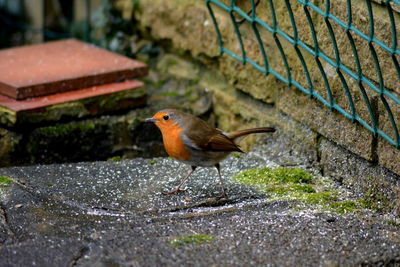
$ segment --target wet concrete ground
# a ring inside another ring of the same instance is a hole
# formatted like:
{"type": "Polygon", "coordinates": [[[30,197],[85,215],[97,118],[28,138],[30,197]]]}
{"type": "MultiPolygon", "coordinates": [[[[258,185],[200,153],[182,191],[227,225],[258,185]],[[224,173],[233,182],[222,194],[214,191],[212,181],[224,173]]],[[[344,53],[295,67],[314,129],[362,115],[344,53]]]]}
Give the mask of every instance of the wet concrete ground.
{"type": "Polygon", "coordinates": [[[229,195],[229,200],[214,198],[220,194],[216,170],[200,168],[186,184],[187,192],[179,195],[163,195],[163,191],[173,189],[190,168],[167,158],[125,160],[117,162],[100,162],[6,168],[0,169],[0,175],[17,180],[11,187],[0,188],[0,266],[220,266],[270,265],[291,266],[309,266],[400,265],[400,229],[398,225],[388,223],[385,216],[366,210],[344,215],[318,210],[303,210],[294,208],[289,201],[268,201],[268,195],[260,193],[254,188],[229,181],[229,177],[245,169],[278,166],[266,158],[261,147],[256,151],[237,157],[232,156],[222,163],[222,169],[229,195]],[[206,235],[211,238],[204,243],[176,245],[173,241],[194,234],[206,235]]]}

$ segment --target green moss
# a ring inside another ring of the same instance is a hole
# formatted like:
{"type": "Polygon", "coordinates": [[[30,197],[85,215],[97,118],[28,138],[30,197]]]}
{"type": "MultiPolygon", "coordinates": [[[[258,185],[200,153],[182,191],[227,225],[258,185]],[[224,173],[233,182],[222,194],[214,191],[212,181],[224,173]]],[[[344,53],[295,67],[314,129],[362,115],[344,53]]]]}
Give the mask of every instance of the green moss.
{"type": "Polygon", "coordinates": [[[265,188],[265,191],[271,193],[282,196],[286,195],[290,193],[297,193],[295,192],[304,193],[312,193],[316,192],[316,191],[312,185],[291,184],[284,184],[282,185],[272,185],[271,187],[265,188]]]}
{"type": "MultiPolygon", "coordinates": [[[[147,89],[144,87],[138,87],[140,88],[136,88],[133,90],[128,90],[115,93],[108,95],[105,97],[99,97],[87,100],[82,103],[87,107],[94,106],[92,105],[97,106],[100,110],[105,112],[110,110],[115,111],[113,110],[118,110],[121,105],[121,101],[122,102],[126,100],[131,100],[143,97],[147,94],[147,89]]],[[[102,113],[104,112],[99,112],[102,113]]]]}
{"type": "Polygon", "coordinates": [[[295,200],[299,200],[303,203],[308,204],[315,204],[324,203],[331,198],[331,193],[325,192],[317,192],[314,182],[313,176],[304,170],[297,168],[278,168],[274,169],[266,168],[260,169],[253,169],[242,172],[233,177],[232,180],[241,183],[256,186],[261,191],[269,194],[269,198],[273,200],[284,199],[295,200]]]}
{"type": "Polygon", "coordinates": [[[303,201],[307,204],[316,205],[325,205],[332,201],[336,200],[336,196],[331,192],[325,192],[317,192],[304,195],[303,201]]]}
{"type": "Polygon", "coordinates": [[[186,245],[192,245],[190,244],[197,245],[201,244],[212,241],[216,238],[212,236],[204,234],[190,234],[172,240],[170,241],[170,245],[178,247],[186,245]]]}
{"type": "Polygon", "coordinates": [[[400,223],[394,220],[388,220],[387,223],[389,225],[397,227],[400,227],[400,223]]]}
{"type": "Polygon", "coordinates": [[[139,10],[140,8],[140,0],[132,0],[133,4],[133,9],[135,10],[139,10]]]}
{"type": "Polygon", "coordinates": [[[235,153],[237,152],[231,154],[231,155],[236,158],[242,158],[242,155],[239,153],[235,153]]]}
{"type": "MultiPolygon", "coordinates": [[[[121,102],[144,97],[147,93],[145,86],[131,90],[127,90],[107,95],[86,98],[70,102],[55,104],[44,108],[36,112],[19,112],[16,120],[20,123],[38,123],[44,121],[58,121],[64,117],[79,118],[95,114],[102,114],[109,111],[119,110],[121,106],[121,102]]],[[[2,113],[0,108],[0,123],[2,113]]]]}
{"type": "Polygon", "coordinates": [[[108,161],[121,161],[122,159],[122,157],[120,156],[113,156],[115,157],[111,157],[106,160],[108,161]]]}
{"type": "Polygon", "coordinates": [[[293,200],[295,208],[303,209],[312,207],[327,211],[345,214],[355,212],[361,208],[360,200],[347,200],[339,201],[339,192],[335,190],[330,182],[323,178],[315,180],[312,175],[301,169],[297,168],[278,168],[276,169],[264,168],[262,169],[253,169],[242,172],[232,178],[233,181],[255,186],[261,191],[268,194],[268,200],[272,201],[277,200],[293,200]]]}
{"type": "Polygon", "coordinates": [[[385,201],[381,201],[376,199],[372,199],[368,197],[366,198],[361,199],[361,203],[363,207],[369,209],[380,212],[387,210],[387,206],[388,200],[386,199],[382,199],[385,201]]]}
{"type": "Polygon", "coordinates": [[[16,122],[16,114],[15,112],[11,110],[0,106],[0,124],[5,124],[3,125],[11,126],[15,124],[16,122]]]}
{"type": "Polygon", "coordinates": [[[10,178],[4,176],[0,176],[0,188],[2,188],[9,187],[13,182],[14,184],[14,180],[10,178]]]}
{"type": "Polygon", "coordinates": [[[271,184],[292,184],[307,183],[311,183],[313,179],[312,175],[305,171],[299,168],[278,168],[274,169],[268,168],[263,168],[261,169],[253,169],[241,172],[232,178],[233,180],[241,183],[263,187],[264,187],[266,191],[268,186],[269,188],[271,184]]]}
{"type": "Polygon", "coordinates": [[[361,205],[366,208],[380,212],[388,211],[392,206],[391,201],[385,192],[386,192],[387,188],[386,186],[376,181],[372,178],[369,178],[369,186],[370,184],[368,191],[366,192],[361,200],[361,205]]]}
{"type": "Polygon", "coordinates": [[[148,85],[151,84],[149,85],[153,84],[154,90],[157,91],[163,88],[163,87],[166,82],[166,80],[162,79],[155,82],[150,81],[150,80],[147,79],[145,80],[148,85]]]}
{"type": "Polygon", "coordinates": [[[52,137],[61,137],[65,136],[69,134],[73,131],[79,130],[81,132],[87,132],[93,130],[95,127],[94,123],[81,123],[77,124],[60,124],[55,126],[51,126],[37,129],[38,133],[45,136],[52,137]]]}
{"type": "Polygon", "coordinates": [[[52,163],[70,161],[87,161],[95,159],[106,159],[112,156],[112,146],[113,138],[118,138],[125,130],[123,124],[112,118],[103,118],[101,119],[94,119],[85,121],[60,124],[34,129],[28,137],[26,145],[27,157],[31,163],[52,163]]]}
{"type": "Polygon", "coordinates": [[[277,180],[286,183],[311,183],[312,181],[313,176],[309,173],[299,168],[276,168],[272,173],[277,180]]]}
{"type": "Polygon", "coordinates": [[[342,201],[338,201],[330,203],[329,204],[329,208],[334,211],[341,214],[353,213],[354,212],[360,207],[359,201],[349,200],[346,200],[342,201]]]}
{"type": "Polygon", "coordinates": [[[159,94],[163,96],[175,97],[179,97],[180,95],[180,94],[174,91],[166,91],[159,94]]]}
{"type": "Polygon", "coordinates": [[[151,166],[156,164],[158,162],[155,160],[152,160],[148,161],[148,164],[151,165],[151,166]]]}
{"type": "Polygon", "coordinates": [[[71,102],[63,103],[52,105],[43,109],[39,112],[21,112],[18,116],[18,123],[38,123],[44,121],[57,121],[66,116],[69,117],[82,117],[88,115],[89,113],[85,108],[81,101],[75,101],[71,102]]]}
{"type": "MultiPolygon", "coordinates": [[[[77,136],[75,135],[81,136],[81,133],[87,133],[93,131],[95,128],[95,123],[89,123],[67,124],[59,124],[54,126],[50,126],[36,129],[33,133],[27,146],[28,152],[34,153],[41,147],[48,145],[52,140],[59,140],[63,138],[71,138],[71,136],[77,136]]],[[[82,146],[81,149],[85,149],[82,146]]]]}
{"type": "Polygon", "coordinates": [[[185,95],[187,97],[189,97],[194,93],[195,89],[194,88],[190,88],[186,90],[185,95]]]}
{"type": "Polygon", "coordinates": [[[178,65],[179,62],[178,62],[177,58],[170,55],[166,55],[168,56],[165,56],[161,62],[160,64],[159,62],[158,68],[161,70],[159,71],[167,72],[168,68],[178,65]]]}

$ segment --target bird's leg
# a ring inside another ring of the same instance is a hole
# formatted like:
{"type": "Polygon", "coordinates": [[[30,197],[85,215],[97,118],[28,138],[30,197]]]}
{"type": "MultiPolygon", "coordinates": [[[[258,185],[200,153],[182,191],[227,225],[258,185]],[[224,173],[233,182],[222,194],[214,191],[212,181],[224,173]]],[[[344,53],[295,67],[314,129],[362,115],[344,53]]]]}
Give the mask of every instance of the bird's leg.
{"type": "Polygon", "coordinates": [[[222,178],[220,170],[220,164],[218,163],[214,166],[216,167],[218,172],[220,185],[222,190],[222,194],[218,197],[221,198],[228,198],[228,196],[224,188],[224,184],[222,178]]]}
{"type": "Polygon", "coordinates": [[[175,194],[180,192],[184,192],[187,190],[183,190],[179,188],[186,182],[186,181],[191,175],[195,170],[198,167],[196,166],[191,166],[191,170],[192,169],[186,177],[182,179],[180,183],[177,187],[177,188],[171,191],[163,193],[166,194],[175,194]]]}

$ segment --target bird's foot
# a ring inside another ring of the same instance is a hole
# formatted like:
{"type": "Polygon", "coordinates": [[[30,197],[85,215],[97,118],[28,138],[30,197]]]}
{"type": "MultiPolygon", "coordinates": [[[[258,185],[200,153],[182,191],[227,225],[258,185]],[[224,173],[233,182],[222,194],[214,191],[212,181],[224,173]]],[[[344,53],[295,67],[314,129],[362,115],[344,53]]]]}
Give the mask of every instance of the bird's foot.
{"type": "Polygon", "coordinates": [[[164,195],[170,195],[179,193],[183,192],[187,192],[186,191],[185,189],[180,189],[179,187],[175,189],[167,192],[163,192],[164,195]]]}

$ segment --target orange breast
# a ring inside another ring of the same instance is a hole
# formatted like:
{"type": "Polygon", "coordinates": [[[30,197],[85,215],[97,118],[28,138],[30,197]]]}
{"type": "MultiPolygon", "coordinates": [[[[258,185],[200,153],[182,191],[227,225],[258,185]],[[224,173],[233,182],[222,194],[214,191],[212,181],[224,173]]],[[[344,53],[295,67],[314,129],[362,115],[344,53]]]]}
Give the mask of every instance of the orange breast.
{"type": "Polygon", "coordinates": [[[190,154],[186,148],[184,144],[180,135],[182,131],[176,124],[172,125],[164,125],[160,128],[162,132],[164,146],[169,156],[173,157],[179,160],[186,160],[190,159],[190,154]]]}

